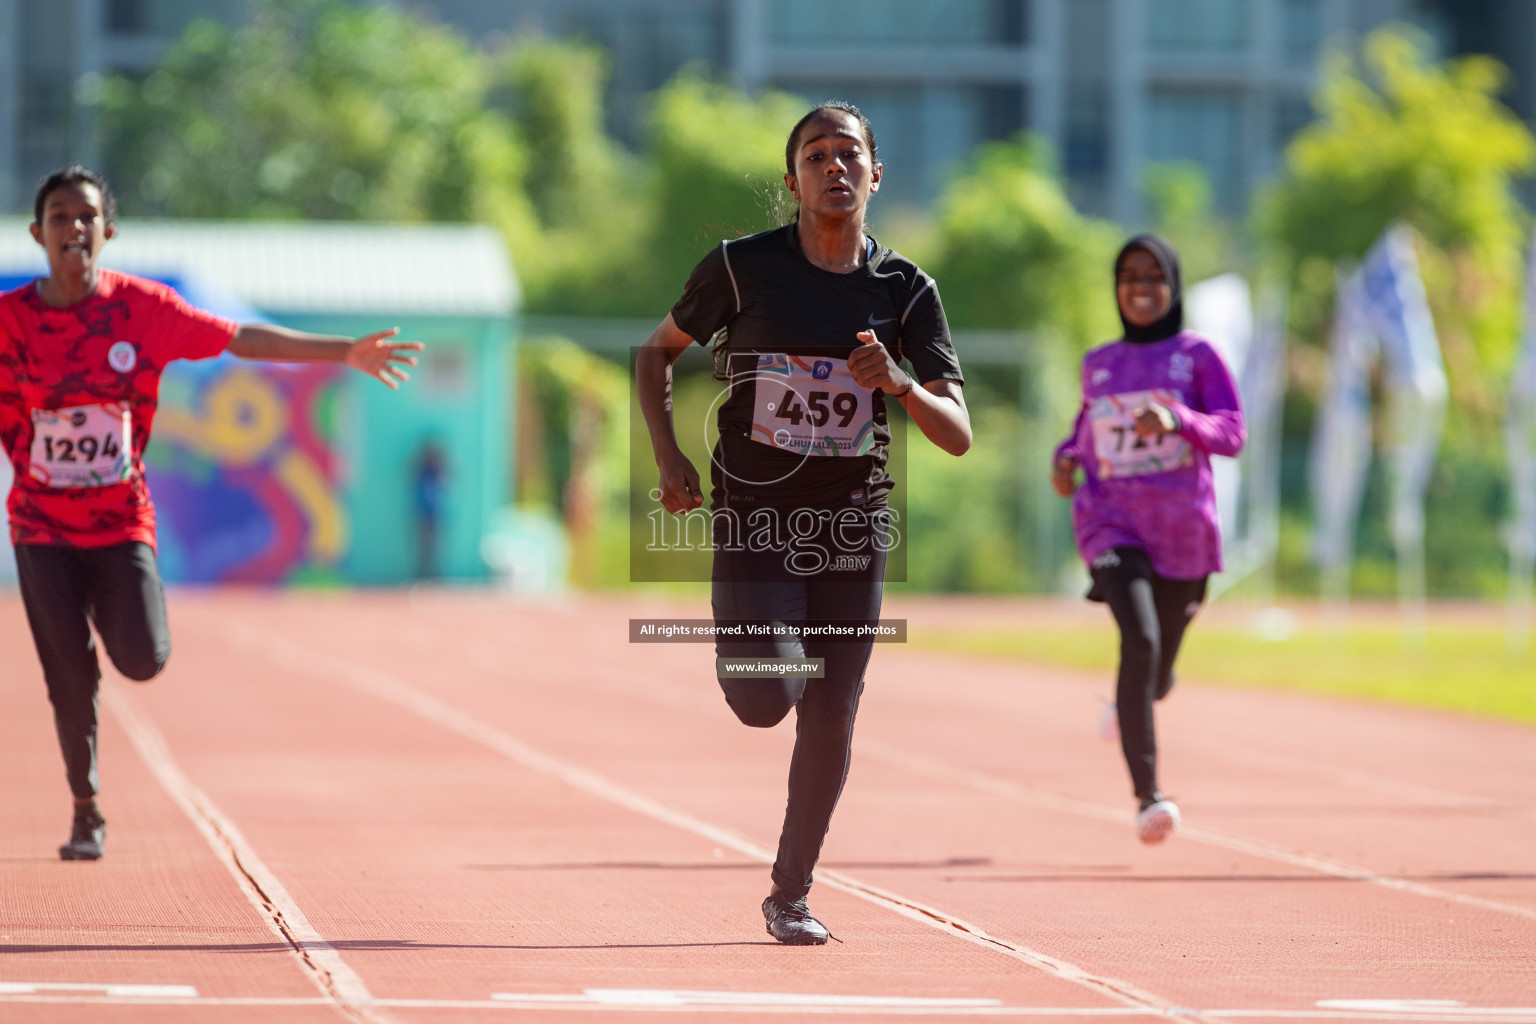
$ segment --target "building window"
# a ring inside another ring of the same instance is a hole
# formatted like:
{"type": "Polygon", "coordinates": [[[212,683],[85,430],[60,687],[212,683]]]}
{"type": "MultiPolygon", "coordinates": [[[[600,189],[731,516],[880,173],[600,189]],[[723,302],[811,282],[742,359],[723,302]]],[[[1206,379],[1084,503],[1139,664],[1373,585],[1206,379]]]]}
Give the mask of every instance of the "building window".
{"type": "Polygon", "coordinates": [[[798,46],[897,45],[931,47],[961,45],[1021,45],[1027,41],[1028,5],[1026,0],[894,0],[770,0],[770,36],[774,43],[798,46]]]}
{"type": "Polygon", "coordinates": [[[1295,66],[1310,66],[1315,60],[1323,41],[1323,14],[1321,0],[1285,0],[1281,13],[1281,20],[1283,56],[1286,63],[1295,66]]]}
{"type": "Polygon", "coordinates": [[[1026,128],[1026,93],[1023,88],[1015,86],[996,86],[983,89],[983,131],[986,139],[997,140],[1011,139],[1026,128]]]}
{"type": "Polygon", "coordinates": [[[1066,175],[1072,179],[1093,179],[1104,174],[1108,165],[1108,103],[1104,88],[1100,85],[1085,83],[1069,91],[1064,128],[1063,167],[1066,175]]]}
{"type": "Polygon", "coordinates": [[[1312,122],[1315,116],[1311,103],[1303,97],[1283,97],[1276,102],[1274,123],[1275,127],[1275,147],[1277,152],[1282,152],[1296,134],[1312,122]]]}
{"type": "Polygon", "coordinates": [[[1247,48],[1250,33],[1248,0],[1150,0],[1148,7],[1147,39],[1149,46],[1158,51],[1219,54],[1239,52],[1247,48]]]}
{"type": "Polygon", "coordinates": [[[1145,155],[1152,162],[1187,161],[1198,164],[1209,180],[1218,207],[1229,212],[1237,209],[1245,193],[1243,162],[1241,105],[1237,97],[1228,94],[1172,90],[1154,92],[1149,96],[1145,155]]]}
{"type": "Polygon", "coordinates": [[[106,29],[110,34],[142,34],[148,30],[148,0],[107,0],[105,8],[106,29]]]}
{"type": "Polygon", "coordinates": [[[1032,12],[1030,0],[1002,0],[993,3],[994,17],[997,21],[995,41],[1011,45],[1027,45],[1030,41],[1029,25],[1032,12]]]}

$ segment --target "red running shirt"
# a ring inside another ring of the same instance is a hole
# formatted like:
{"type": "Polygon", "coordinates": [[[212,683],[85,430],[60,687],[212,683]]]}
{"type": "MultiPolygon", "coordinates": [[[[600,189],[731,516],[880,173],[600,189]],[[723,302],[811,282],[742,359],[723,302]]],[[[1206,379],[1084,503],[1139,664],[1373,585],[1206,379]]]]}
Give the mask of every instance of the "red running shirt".
{"type": "Polygon", "coordinates": [[[192,307],[166,285],[103,269],[94,294],[69,307],[55,308],[42,301],[34,282],[0,295],[0,442],[12,462],[15,478],[8,501],[12,543],[93,548],[133,541],[155,544],[155,516],[142,461],[156,412],[161,372],[171,360],[211,358],[224,352],[238,327],[234,322],[192,307]],[[93,464],[109,465],[120,447],[109,437],[127,412],[129,449],[114,475],[99,485],[81,476],[87,450],[93,464]]]}

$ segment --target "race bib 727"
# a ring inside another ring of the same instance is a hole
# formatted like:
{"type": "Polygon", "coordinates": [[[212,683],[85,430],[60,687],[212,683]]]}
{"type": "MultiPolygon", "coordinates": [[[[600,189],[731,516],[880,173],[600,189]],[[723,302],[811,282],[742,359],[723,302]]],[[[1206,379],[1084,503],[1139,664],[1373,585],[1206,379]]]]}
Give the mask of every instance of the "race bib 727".
{"type": "Polygon", "coordinates": [[[1100,396],[1090,402],[1089,416],[1099,478],[1130,477],[1164,472],[1193,464],[1193,451],[1188,442],[1176,434],[1161,434],[1141,438],[1135,431],[1135,413],[1152,402],[1166,404],[1183,400],[1179,392],[1166,389],[1153,389],[1100,396]]]}
{"type": "Polygon", "coordinates": [[[826,357],[805,357],[780,354],[760,354],[755,375],[755,403],[751,437],[755,441],[801,455],[844,457],[868,454],[874,443],[873,392],[855,382],[845,359],[826,357]]]}
{"type": "Polygon", "coordinates": [[[33,435],[29,471],[33,478],[48,486],[58,488],[90,488],[120,483],[129,478],[131,470],[131,415],[127,406],[115,402],[49,410],[33,409],[33,435]]]}

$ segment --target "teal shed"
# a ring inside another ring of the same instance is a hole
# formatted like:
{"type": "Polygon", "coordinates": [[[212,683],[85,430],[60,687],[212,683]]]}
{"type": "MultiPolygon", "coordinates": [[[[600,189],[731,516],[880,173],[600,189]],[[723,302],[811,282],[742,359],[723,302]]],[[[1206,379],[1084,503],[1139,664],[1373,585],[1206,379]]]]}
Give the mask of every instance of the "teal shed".
{"type": "MultiPolygon", "coordinates": [[[[182,582],[324,582],[382,585],[410,582],[423,570],[422,545],[433,541],[432,575],[460,581],[490,577],[481,545],[511,501],[512,401],[518,285],[506,245],[495,230],[477,225],[124,221],[102,256],[104,266],[169,282],[195,304],[238,320],[258,318],[302,330],[353,336],[388,327],[427,345],[421,364],[399,391],[332,365],[288,367],[249,363],[227,356],[205,363],[174,363],[163,378],[159,419],[145,463],[160,515],[161,561],[167,580],[182,582]],[[440,453],[441,487],[431,486],[422,468],[428,448],[440,453]],[[424,506],[436,509],[434,530],[424,528],[424,506]]],[[[41,255],[20,220],[0,221],[0,273],[30,260],[41,271],[41,255]]]]}

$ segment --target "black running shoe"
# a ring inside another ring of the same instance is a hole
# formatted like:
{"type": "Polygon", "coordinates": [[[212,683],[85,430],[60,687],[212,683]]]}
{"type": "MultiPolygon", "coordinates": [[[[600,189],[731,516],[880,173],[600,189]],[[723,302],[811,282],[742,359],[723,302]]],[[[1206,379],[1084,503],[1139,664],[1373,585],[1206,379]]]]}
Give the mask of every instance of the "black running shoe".
{"type": "Polygon", "coordinates": [[[105,834],[105,820],[97,811],[85,811],[74,816],[70,840],[58,849],[62,860],[95,860],[103,857],[105,834]]]}
{"type": "Polygon", "coordinates": [[[764,900],[762,907],[768,932],[780,943],[794,945],[826,944],[830,935],[828,929],[811,915],[805,897],[792,902],[776,892],[764,900]]]}

